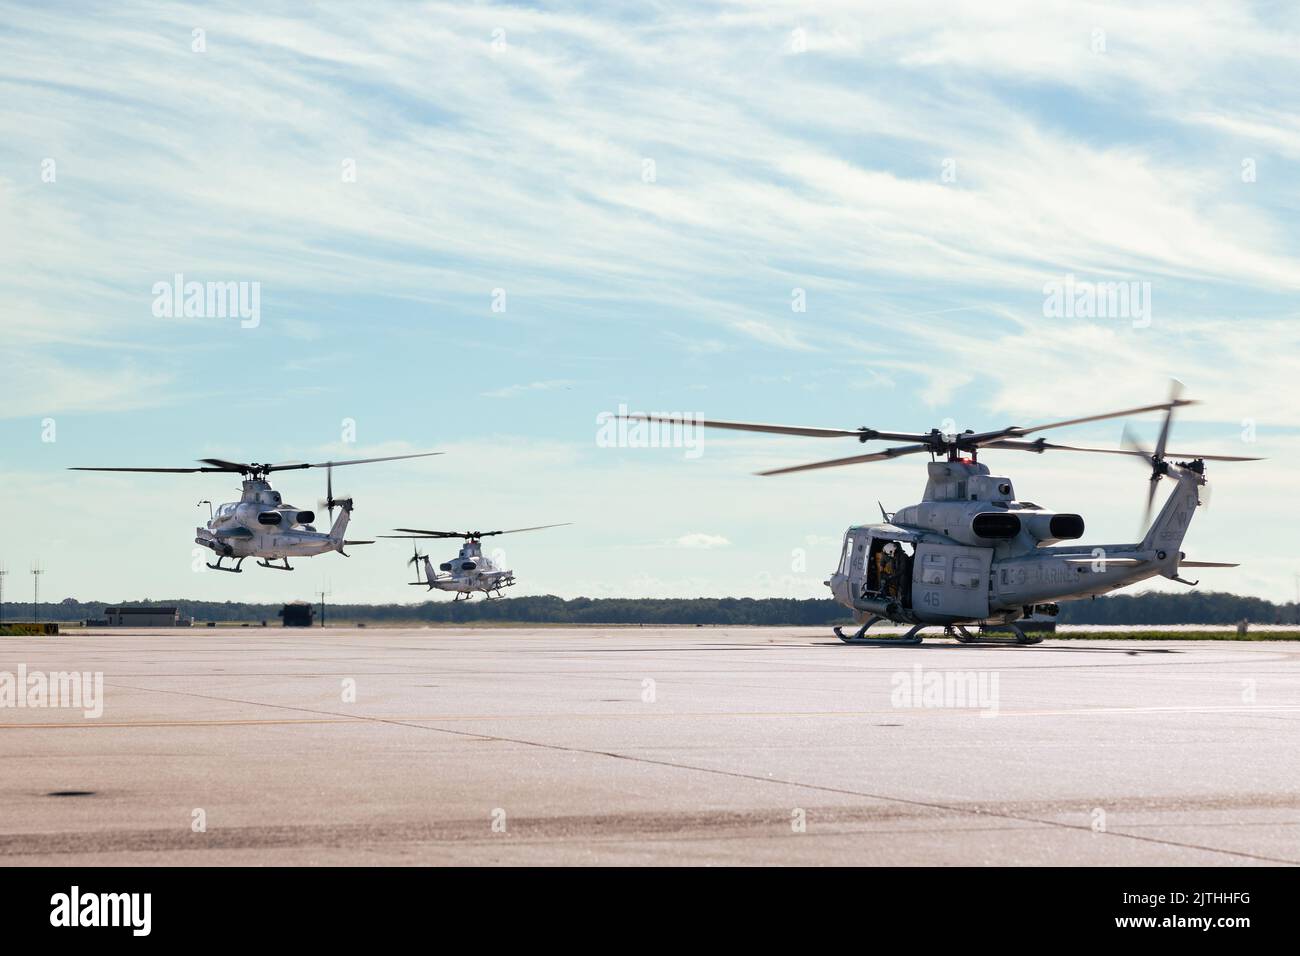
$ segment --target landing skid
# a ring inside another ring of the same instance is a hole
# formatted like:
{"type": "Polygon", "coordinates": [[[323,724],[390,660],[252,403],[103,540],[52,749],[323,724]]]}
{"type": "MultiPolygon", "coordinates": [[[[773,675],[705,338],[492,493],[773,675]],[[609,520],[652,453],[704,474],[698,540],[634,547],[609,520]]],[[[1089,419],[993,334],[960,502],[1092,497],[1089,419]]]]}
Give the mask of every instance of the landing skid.
{"type": "Polygon", "coordinates": [[[946,636],[952,636],[962,644],[983,645],[1012,645],[1027,646],[1041,643],[1043,638],[1039,633],[1028,634],[1014,622],[1006,625],[1012,630],[1015,636],[1010,638],[990,637],[983,634],[971,634],[964,626],[956,625],[944,628],[946,636]]]}
{"type": "Polygon", "coordinates": [[[257,564],[268,569],[290,571],[295,569],[288,564],[287,558],[282,558],[283,563],[282,565],[272,564],[265,560],[259,560],[257,564]]]}
{"type": "Polygon", "coordinates": [[[495,600],[503,598],[502,592],[504,588],[512,586],[516,583],[513,578],[501,580],[493,586],[484,589],[483,592],[486,600],[495,600]]]}
{"type": "MultiPolygon", "coordinates": [[[[835,635],[846,644],[870,646],[914,646],[922,643],[921,630],[938,625],[917,624],[900,638],[865,638],[866,633],[871,626],[885,619],[874,614],[851,636],[846,636],[838,626],[833,628],[835,635]]],[[[979,644],[983,645],[998,644],[1026,646],[1041,643],[1043,636],[1026,634],[1016,623],[1007,624],[1016,636],[1012,638],[992,638],[970,632],[963,625],[944,625],[944,636],[953,638],[963,644],[979,644]]]]}
{"type": "Polygon", "coordinates": [[[243,557],[239,558],[235,563],[234,567],[224,567],[221,562],[225,560],[225,556],[219,556],[216,563],[206,563],[206,566],[211,569],[233,573],[242,573],[241,565],[244,559],[243,557]]]}
{"type": "Polygon", "coordinates": [[[866,646],[912,646],[921,644],[921,638],[916,635],[921,626],[913,627],[907,634],[900,638],[866,638],[865,634],[871,626],[885,619],[877,615],[873,615],[851,636],[846,636],[838,626],[833,628],[835,635],[843,642],[847,644],[866,646]]]}

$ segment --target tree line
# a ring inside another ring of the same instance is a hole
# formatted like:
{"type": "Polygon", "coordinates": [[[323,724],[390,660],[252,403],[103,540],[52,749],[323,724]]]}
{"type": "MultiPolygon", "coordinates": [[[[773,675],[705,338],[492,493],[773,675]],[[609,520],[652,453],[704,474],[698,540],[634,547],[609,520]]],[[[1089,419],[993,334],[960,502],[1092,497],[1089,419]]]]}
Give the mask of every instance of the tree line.
{"type": "MultiPolygon", "coordinates": [[[[585,624],[826,626],[848,622],[847,610],[830,599],[732,598],[662,599],[636,598],[562,598],[546,595],[453,603],[445,601],[410,604],[327,604],[326,620],[339,623],[395,623],[399,622],[585,624]]],[[[1299,623],[1297,605],[1219,592],[1192,591],[1184,594],[1150,593],[1111,596],[1061,604],[1061,624],[1141,625],[1152,624],[1234,624],[1244,619],[1256,624],[1299,623]]],[[[177,607],[182,617],[201,622],[261,622],[277,625],[282,604],[192,601],[183,599],[110,602],[82,602],[69,598],[61,602],[39,604],[38,615],[41,621],[71,622],[102,619],[108,606],[177,607]]],[[[2,613],[5,621],[32,620],[32,603],[6,602],[2,613]]]]}

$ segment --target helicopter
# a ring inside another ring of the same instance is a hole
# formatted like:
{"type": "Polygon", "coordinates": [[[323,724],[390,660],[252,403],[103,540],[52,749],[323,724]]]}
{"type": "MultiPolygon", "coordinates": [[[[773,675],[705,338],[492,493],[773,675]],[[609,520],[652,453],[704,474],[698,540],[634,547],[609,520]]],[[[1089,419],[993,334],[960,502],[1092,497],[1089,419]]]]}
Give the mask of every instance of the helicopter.
{"type": "Polygon", "coordinates": [[[474,592],[482,591],[486,599],[492,599],[492,595],[501,596],[501,590],[516,583],[513,571],[499,567],[491,557],[482,555],[481,538],[563,526],[571,523],[566,523],[484,532],[433,531],[403,528],[393,529],[404,534],[378,536],[384,538],[409,540],[430,539],[463,539],[464,543],[456,557],[439,565],[439,571],[435,572],[428,556],[419,552],[417,545],[413,544],[413,554],[407,563],[416,567],[417,580],[409,584],[456,593],[452,601],[469,600],[474,592]],[[423,578],[421,581],[421,562],[423,562],[423,578]]]}
{"type": "Polygon", "coordinates": [[[1254,461],[1254,457],[1173,453],[1166,448],[1175,409],[1198,403],[1181,397],[1183,384],[1173,381],[1167,402],[1031,426],[1011,426],[986,432],[914,433],[774,425],[635,413],[625,417],[672,424],[824,438],[851,437],[862,443],[873,441],[907,442],[871,453],[758,472],[764,476],[887,460],[923,452],[931,455],[922,502],[890,513],[881,506],[882,523],[851,526],[844,534],[840,562],[825,583],[838,603],[850,609],[859,628],[852,636],[835,627],[835,635],[847,644],[920,644],[922,629],[938,626],[961,643],[1039,644],[1042,635],[1024,630],[1017,621],[1057,617],[1060,602],[1097,596],[1158,575],[1195,587],[1179,574],[1180,569],[1237,567],[1233,563],[1187,560],[1179,549],[1206,485],[1205,461],[1254,461]],[[1084,519],[1078,514],[1055,512],[1016,498],[1011,479],[994,475],[977,457],[986,448],[1027,452],[1066,451],[1124,455],[1143,460],[1150,469],[1143,538],[1138,542],[1092,546],[1064,544],[1084,536],[1084,519]],[[1025,438],[1035,432],[1156,411],[1166,413],[1154,448],[1143,447],[1125,428],[1121,448],[1089,448],[1025,438]],[[867,631],[880,621],[912,626],[902,638],[867,639],[867,631]],[[1149,520],[1159,481],[1168,476],[1176,484],[1153,523],[1149,520]],[[1015,634],[1011,640],[986,636],[983,628],[1002,627],[1015,634]],[[965,625],[979,625],[980,633],[972,634],[965,625]]]}
{"type": "Polygon", "coordinates": [[[210,518],[206,526],[196,528],[195,543],[213,551],[217,557],[215,563],[206,563],[207,568],[241,574],[243,560],[257,556],[259,566],[275,570],[292,571],[288,557],[305,557],[335,551],[347,557],[344,547],[350,545],[373,544],[371,540],[347,540],[345,535],[353,508],[352,497],[335,498],[332,486],[332,467],[426,457],[443,454],[439,451],[414,454],[318,463],[299,462],[280,464],[242,463],[213,458],[201,459],[202,466],[179,468],[79,467],[68,469],[80,471],[166,473],[235,473],[243,476],[241,501],[222,504],[213,510],[209,501],[210,518]],[[331,524],[328,532],[317,531],[313,526],[316,513],[290,505],[271,486],[267,476],[274,472],[322,467],[326,469],[326,498],[320,500],[318,507],[328,508],[331,524]],[[232,567],[222,564],[227,559],[234,561],[232,567]],[[338,517],[334,518],[335,507],[342,509],[338,517]]]}

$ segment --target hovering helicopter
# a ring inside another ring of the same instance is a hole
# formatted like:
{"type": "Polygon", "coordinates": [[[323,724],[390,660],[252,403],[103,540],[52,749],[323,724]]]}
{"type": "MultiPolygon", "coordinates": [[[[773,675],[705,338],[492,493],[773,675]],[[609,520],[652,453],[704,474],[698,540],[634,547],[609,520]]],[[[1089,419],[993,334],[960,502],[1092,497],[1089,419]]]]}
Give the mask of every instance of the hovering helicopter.
{"type": "Polygon", "coordinates": [[[430,452],[414,454],[333,462],[272,464],[232,462],[220,459],[202,459],[203,466],[183,468],[79,467],[69,470],[90,471],[163,473],[233,473],[243,475],[241,501],[221,505],[211,512],[207,526],[196,528],[196,543],[213,551],[217,556],[216,563],[206,563],[210,569],[240,573],[243,560],[251,556],[259,558],[258,565],[275,570],[295,570],[288,564],[288,557],[308,557],[331,551],[347,556],[345,545],[373,544],[368,540],[348,540],[344,538],[354,504],[351,497],[335,498],[332,487],[332,467],[425,457],[442,454],[430,452]],[[329,532],[318,532],[311,523],[316,519],[314,511],[299,509],[284,501],[280,493],[272,489],[268,477],[273,472],[322,467],[327,469],[327,496],[318,505],[329,510],[331,525],[329,532]],[[224,566],[222,561],[233,558],[234,566],[224,566]],[[336,520],[333,513],[337,506],[342,509],[336,520]]]}
{"type": "Polygon", "coordinates": [[[885,460],[918,453],[931,454],[922,502],[889,514],[881,505],[883,523],[852,526],[846,531],[839,564],[826,583],[837,602],[851,609],[860,628],[850,637],[835,627],[835,634],[847,644],[918,644],[923,628],[938,626],[962,643],[1039,643],[1041,636],[1026,633],[1016,622],[1030,616],[1055,618],[1060,602],[1099,595],[1158,575],[1193,586],[1179,574],[1181,568],[1236,567],[1231,563],[1187,560],[1179,549],[1206,483],[1204,462],[1260,460],[1237,456],[1173,453],[1165,449],[1175,409],[1197,403],[1181,398],[1182,384],[1174,381],[1168,402],[1037,425],[957,434],[887,432],[869,428],[843,429],[700,420],[674,416],[635,414],[628,418],[675,424],[823,438],[852,437],[863,443],[880,440],[911,443],[887,447],[878,452],[759,472],[772,475],[885,460]],[[1151,468],[1144,525],[1148,524],[1159,481],[1168,476],[1177,483],[1140,542],[1092,546],[1055,544],[1083,537],[1084,521],[1081,515],[1055,512],[1016,498],[1011,480],[993,474],[976,457],[985,448],[1041,453],[1058,450],[1125,455],[1143,460],[1151,468]],[[1142,446],[1125,430],[1122,449],[1089,448],[1024,439],[1034,432],[1155,411],[1166,412],[1154,450],[1142,446]],[[867,640],[867,630],[881,621],[913,625],[903,638],[867,640]],[[972,635],[966,625],[1006,626],[1015,636],[1013,641],[972,635]]]}
{"type": "Polygon", "coordinates": [[[407,563],[416,567],[417,581],[408,583],[434,589],[455,592],[454,603],[463,599],[469,600],[475,591],[482,591],[488,600],[494,593],[499,597],[502,589],[516,583],[513,571],[499,568],[492,558],[482,554],[481,539],[485,537],[564,526],[571,522],[516,529],[481,532],[432,531],[400,528],[394,530],[406,533],[398,535],[382,535],[378,537],[394,539],[465,539],[456,558],[439,564],[439,572],[435,572],[428,556],[418,551],[418,546],[413,544],[413,556],[407,563]],[[422,560],[424,579],[420,579],[422,560]]]}

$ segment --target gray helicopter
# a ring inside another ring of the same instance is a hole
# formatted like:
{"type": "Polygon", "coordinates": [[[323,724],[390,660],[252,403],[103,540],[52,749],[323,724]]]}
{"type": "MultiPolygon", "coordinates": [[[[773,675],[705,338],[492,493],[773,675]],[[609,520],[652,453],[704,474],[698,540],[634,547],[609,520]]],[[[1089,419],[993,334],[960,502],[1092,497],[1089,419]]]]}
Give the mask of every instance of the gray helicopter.
{"type": "Polygon", "coordinates": [[[210,569],[240,573],[245,558],[257,556],[259,566],[276,570],[295,570],[288,564],[288,557],[305,557],[335,551],[347,557],[344,546],[375,543],[367,540],[346,540],[345,535],[353,508],[352,497],[335,498],[332,486],[332,467],[426,457],[443,453],[430,452],[414,454],[332,462],[268,464],[234,462],[220,459],[201,459],[202,466],[181,468],[79,467],[70,470],[86,471],[148,473],[234,473],[243,475],[241,501],[222,504],[211,511],[206,527],[197,527],[195,542],[217,554],[216,563],[206,563],[210,569]],[[268,477],[272,472],[322,467],[327,469],[326,496],[318,505],[329,510],[331,525],[328,532],[317,531],[313,525],[316,512],[298,508],[283,500],[280,492],[272,489],[268,477]],[[233,559],[233,566],[223,566],[225,559],[233,559]],[[335,507],[342,508],[338,518],[334,518],[335,507]]]}
{"type": "Polygon", "coordinates": [[[498,566],[494,558],[482,553],[481,538],[563,526],[571,523],[561,523],[524,528],[483,532],[432,531],[417,529],[398,528],[403,534],[378,536],[383,538],[413,540],[428,539],[463,539],[464,543],[455,559],[439,564],[439,570],[435,571],[428,555],[420,553],[413,543],[413,554],[407,565],[416,567],[417,580],[410,584],[454,593],[453,603],[462,600],[469,600],[474,592],[482,592],[487,600],[494,594],[500,598],[502,589],[516,584],[513,571],[498,566]],[[424,577],[420,580],[422,566],[424,577]]]}
{"type": "Polygon", "coordinates": [[[811,437],[852,437],[863,443],[880,440],[908,443],[866,454],[761,472],[772,475],[886,460],[918,453],[931,454],[922,502],[889,514],[881,507],[883,523],[853,526],[846,531],[839,564],[826,583],[837,602],[852,610],[859,628],[851,637],[834,628],[842,642],[862,644],[918,644],[924,627],[943,626],[946,635],[965,643],[1038,643],[1042,638],[1015,623],[1029,617],[1054,619],[1060,602],[1099,595],[1158,575],[1193,586],[1179,574],[1181,568],[1236,567],[1231,563],[1187,560],[1179,549],[1206,484],[1205,461],[1259,461],[1241,456],[1179,454],[1165,449],[1175,409],[1196,403],[1181,397],[1182,384],[1174,382],[1168,402],[1027,427],[1014,426],[978,433],[968,430],[958,434],[885,432],[870,428],[838,429],[690,419],[678,416],[628,415],[642,420],[811,437]],[[1055,512],[1016,498],[1011,479],[994,475],[976,456],[985,448],[1040,453],[1059,450],[1124,455],[1143,460],[1151,468],[1142,540],[1137,542],[1091,546],[1065,544],[1083,537],[1084,521],[1081,515],[1055,512]],[[1144,448],[1125,430],[1122,449],[1088,448],[1024,439],[1034,432],[1155,411],[1166,412],[1154,449],[1144,448]],[[903,638],[867,639],[867,631],[880,621],[913,625],[903,638]],[[1149,520],[1158,483],[1168,476],[1176,485],[1153,523],[1149,520]],[[1012,641],[972,634],[964,625],[1004,626],[1015,635],[1012,641]]]}

